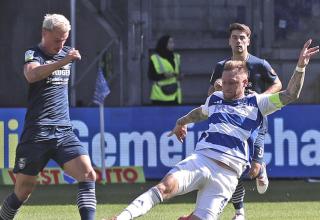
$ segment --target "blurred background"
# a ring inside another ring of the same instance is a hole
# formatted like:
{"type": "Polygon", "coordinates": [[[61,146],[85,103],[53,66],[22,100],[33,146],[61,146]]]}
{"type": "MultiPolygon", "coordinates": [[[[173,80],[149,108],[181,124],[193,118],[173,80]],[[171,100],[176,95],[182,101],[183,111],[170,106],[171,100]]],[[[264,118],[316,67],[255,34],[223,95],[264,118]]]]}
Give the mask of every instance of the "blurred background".
{"type": "MultiPolygon", "coordinates": [[[[77,62],[74,77],[71,81],[71,105],[79,107],[91,106],[98,66],[101,61],[112,92],[105,100],[106,106],[139,106],[150,105],[149,97],[151,84],[148,78],[148,64],[150,55],[154,50],[157,39],[164,34],[170,34],[175,40],[176,51],[181,54],[181,62],[183,105],[202,103],[206,96],[211,73],[216,63],[231,54],[228,44],[228,27],[231,22],[238,22],[248,24],[253,31],[250,52],[269,61],[278,74],[285,87],[296,64],[299,51],[304,42],[309,38],[313,38],[315,44],[319,44],[320,0],[287,0],[283,1],[267,0],[262,1],[252,0],[92,0],[44,0],[40,1],[34,0],[23,1],[19,0],[10,1],[1,1],[0,14],[0,107],[25,107],[27,98],[27,84],[22,73],[24,53],[27,49],[39,43],[41,38],[41,24],[45,13],[61,13],[74,22],[72,27],[74,32],[66,45],[70,45],[73,38],[75,47],[80,50],[82,57],[81,62],[77,62]]],[[[298,103],[309,104],[316,104],[320,102],[320,60],[318,55],[309,65],[305,85],[298,103]]]]}

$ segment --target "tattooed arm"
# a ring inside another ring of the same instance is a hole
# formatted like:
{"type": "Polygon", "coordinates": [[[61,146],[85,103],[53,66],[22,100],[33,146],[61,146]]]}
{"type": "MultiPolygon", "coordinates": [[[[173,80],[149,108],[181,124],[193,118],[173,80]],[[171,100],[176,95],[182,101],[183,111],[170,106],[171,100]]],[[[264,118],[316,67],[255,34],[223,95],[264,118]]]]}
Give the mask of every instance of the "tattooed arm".
{"type": "Polygon", "coordinates": [[[298,99],[303,85],[305,73],[305,68],[308,64],[311,56],[316,55],[319,51],[319,46],[308,48],[313,40],[309,39],[304,45],[303,49],[301,50],[297,66],[293,75],[290,80],[286,89],[286,90],[280,92],[279,94],[279,98],[282,104],[286,105],[298,99]]]}
{"type": "Polygon", "coordinates": [[[286,90],[280,92],[279,95],[280,100],[283,105],[286,105],[298,99],[301,91],[304,80],[305,72],[299,72],[295,70],[295,71],[289,82],[288,86],[287,86],[286,90]]]}
{"type": "Polygon", "coordinates": [[[183,142],[183,140],[186,136],[187,132],[187,127],[186,125],[190,123],[199,122],[207,119],[208,117],[208,115],[204,114],[202,110],[202,107],[199,107],[194,109],[184,116],[178,119],[174,128],[168,135],[169,136],[173,136],[171,135],[175,134],[180,142],[183,142]]]}
{"type": "Polygon", "coordinates": [[[207,119],[208,117],[208,115],[205,115],[203,112],[201,107],[197,107],[199,108],[196,108],[191,111],[186,115],[182,117],[177,120],[176,124],[182,126],[190,123],[199,122],[207,119]]]}

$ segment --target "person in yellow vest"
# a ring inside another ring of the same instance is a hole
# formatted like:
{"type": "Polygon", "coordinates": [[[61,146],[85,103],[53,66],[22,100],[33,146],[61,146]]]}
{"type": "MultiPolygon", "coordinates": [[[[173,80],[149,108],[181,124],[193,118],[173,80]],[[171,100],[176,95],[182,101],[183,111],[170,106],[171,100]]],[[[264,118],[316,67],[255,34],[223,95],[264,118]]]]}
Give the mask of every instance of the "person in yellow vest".
{"type": "Polygon", "coordinates": [[[174,41],[172,37],[168,35],[165,35],[160,38],[157,43],[155,53],[151,55],[148,74],[150,79],[153,81],[150,98],[153,105],[172,105],[181,104],[182,100],[182,97],[179,79],[180,77],[180,55],[174,52],[174,41]]]}

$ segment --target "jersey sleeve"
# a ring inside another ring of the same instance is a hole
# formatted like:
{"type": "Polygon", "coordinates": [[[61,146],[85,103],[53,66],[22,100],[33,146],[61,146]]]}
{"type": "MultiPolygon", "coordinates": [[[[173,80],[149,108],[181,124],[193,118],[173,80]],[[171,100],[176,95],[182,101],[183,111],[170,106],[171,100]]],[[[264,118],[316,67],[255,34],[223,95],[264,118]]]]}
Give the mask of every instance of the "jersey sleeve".
{"type": "Polygon", "coordinates": [[[254,148],[253,153],[252,160],[257,162],[261,164],[262,164],[264,156],[264,144],[265,136],[267,132],[268,128],[268,124],[267,117],[263,117],[263,120],[258,132],[258,134],[254,142],[254,148]]]}
{"type": "Polygon", "coordinates": [[[211,97],[210,95],[208,98],[207,96],[206,102],[202,105],[201,106],[202,112],[203,114],[208,116],[209,114],[209,101],[211,97]]]}
{"type": "Polygon", "coordinates": [[[213,85],[214,85],[215,81],[219,78],[221,78],[223,70],[224,67],[222,63],[218,62],[211,76],[210,80],[210,84],[213,85]]]}
{"type": "Polygon", "coordinates": [[[41,63],[41,58],[38,54],[36,50],[32,49],[30,49],[26,51],[25,54],[24,62],[25,64],[27,63],[36,62],[41,63]]]}
{"type": "Polygon", "coordinates": [[[263,60],[261,67],[261,72],[265,81],[269,83],[273,83],[277,78],[278,77],[276,73],[272,67],[271,66],[269,62],[265,60],[263,60]]]}
{"type": "Polygon", "coordinates": [[[258,94],[256,95],[257,99],[257,103],[260,111],[261,111],[262,115],[265,116],[271,114],[276,111],[281,109],[284,105],[281,102],[279,97],[279,93],[274,93],[276,94],[258,94]]]}

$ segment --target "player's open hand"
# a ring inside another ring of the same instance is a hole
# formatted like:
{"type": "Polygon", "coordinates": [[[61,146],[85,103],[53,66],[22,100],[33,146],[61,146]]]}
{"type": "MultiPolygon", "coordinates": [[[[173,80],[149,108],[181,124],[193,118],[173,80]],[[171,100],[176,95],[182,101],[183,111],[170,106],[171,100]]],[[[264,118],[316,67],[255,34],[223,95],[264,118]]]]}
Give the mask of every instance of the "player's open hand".
{"type": "Polygon", "coordinates": [[[187,133],[187,125],[180,125],[176,124],[174,128],[168,135],[168,137],[173,136],[171,135],[175,134],[178,140],[182,143],[184,138],[186,137],[187,133]]]}
{"type": "Polygon", "coordinates": [[[312,42],[312,39],[309,39],[304,45],[300,53],[298,63],[298,67],[303,68],[307,65],[308,65],[310,58],[319,52],[319,46],[317,46],[309,48],[312,42]]]}

